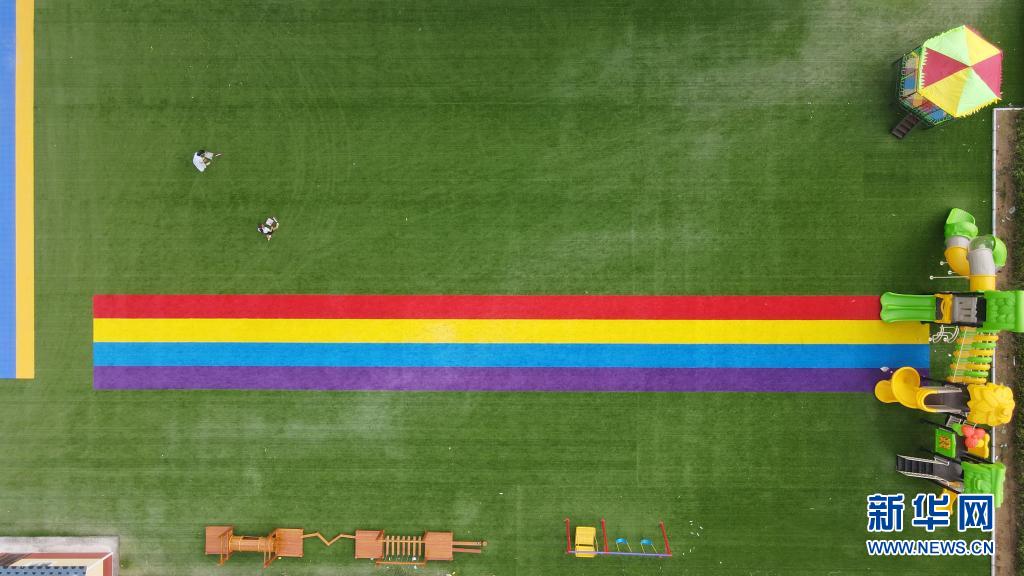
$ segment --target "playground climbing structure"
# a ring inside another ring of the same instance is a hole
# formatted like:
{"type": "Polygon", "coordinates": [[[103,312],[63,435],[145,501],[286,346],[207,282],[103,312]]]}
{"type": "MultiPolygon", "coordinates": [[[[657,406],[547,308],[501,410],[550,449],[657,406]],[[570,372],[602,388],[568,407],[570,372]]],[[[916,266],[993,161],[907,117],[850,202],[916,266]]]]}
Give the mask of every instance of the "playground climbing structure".
{"type": "Polygon", "coordinates": [[[320,532],[304,533],[304,529],[280,528],[275,530],[267,536],[242,536],[234,534],[233,526],[206,526],[205,553],[219,556],[219,564],[223,564],[236,552],[263,553],[263,567],[268,567],[275,559],[284,557],[303,558],[303,540],[317,538],[328,548],[340,539],[355,540],[355,559],[370,559],[377,565],[400,565],[423,566],[429,561],[452,561],[456,553],[480,554],[487,545],[487,541],[455,541],[452,532],[429,531],[419,536],[388,535],[382,530],[357,530],[354,535],[340,534],[328,540],[320,532]]]}

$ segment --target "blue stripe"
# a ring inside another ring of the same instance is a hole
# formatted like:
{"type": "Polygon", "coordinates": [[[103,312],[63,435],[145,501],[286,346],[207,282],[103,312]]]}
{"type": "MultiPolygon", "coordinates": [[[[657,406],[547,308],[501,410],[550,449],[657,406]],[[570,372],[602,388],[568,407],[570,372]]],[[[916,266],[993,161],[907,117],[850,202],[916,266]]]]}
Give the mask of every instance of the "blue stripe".
{"type": "Polygon", "coordinates": [[[16,342],[15,225],[15,92],[16,35],[16,2],[12,0],[0,1],[0,216],[6,220],[0,227],[0,378],[14,378],[16,373],[16,342]]]}
{"type": "Polygon", "coordinates": [[[322,343],[94,343],[94,365],[99,366],[295,366],[336,367],[567,367],[708,368],[877,368],[883,366],[904,366],[927,367],[929,362],[928,345],[638,345],[616,344],[350,344],[322,343]]]}

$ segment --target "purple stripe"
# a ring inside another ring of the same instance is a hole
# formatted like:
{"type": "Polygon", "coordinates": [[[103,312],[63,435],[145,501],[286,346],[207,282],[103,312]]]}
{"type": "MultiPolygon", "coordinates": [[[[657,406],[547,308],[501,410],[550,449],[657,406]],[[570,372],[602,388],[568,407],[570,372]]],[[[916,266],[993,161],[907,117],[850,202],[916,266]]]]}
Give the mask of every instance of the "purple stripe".
{"type": "Polygon", "coordinates": [[[464,391],[657,392],[871,392],[876,382],[886,375],[877,369],[708,368],[665,369],[623,368],[468,368],[236,367],[131,367],[97,366],[94,370],[94,388],[99,389],[264,389],[317,390],[464,391]]]}

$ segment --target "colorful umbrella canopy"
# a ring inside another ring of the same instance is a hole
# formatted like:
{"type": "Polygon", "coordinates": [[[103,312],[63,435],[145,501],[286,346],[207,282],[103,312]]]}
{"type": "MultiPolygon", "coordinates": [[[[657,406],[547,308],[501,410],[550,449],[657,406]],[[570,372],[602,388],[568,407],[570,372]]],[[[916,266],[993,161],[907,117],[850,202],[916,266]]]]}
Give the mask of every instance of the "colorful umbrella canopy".
{"type": "Polygon", "coordinates": [[[918,71],[917,92],[953,117],[961,117],[971,114],[1001,98],[1001,76],[1002,52],[968,26],[961,26],[927,40],[921,47],[921,64],[918,71]]]}

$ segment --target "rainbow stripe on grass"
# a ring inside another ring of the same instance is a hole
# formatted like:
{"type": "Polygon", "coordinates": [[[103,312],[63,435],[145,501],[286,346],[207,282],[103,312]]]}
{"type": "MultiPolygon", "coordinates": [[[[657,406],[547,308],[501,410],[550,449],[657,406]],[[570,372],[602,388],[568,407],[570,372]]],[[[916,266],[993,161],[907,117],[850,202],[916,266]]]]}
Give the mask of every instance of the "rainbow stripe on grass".
{"type": "Polygon", "coordinates": [[[820,296],[388,296],[256,295],[99,295],[94,298],[94,386],[99,389],[256,389],[369,390],[870,392],[882,366],[929,366],[928,327],[915,323],[885,324],[878,320],[878,297],[820,296]]]}
{"type": "Polygon", "coordinates": [[[33,162],[34,48],[33,24],[34,20],[34,0],[8,0],[0,3],[0,212],[6,216],[7,223],[0,227],[0,378],[34,378],[34,235],[33,190],[34,168],[33,162]]]}

